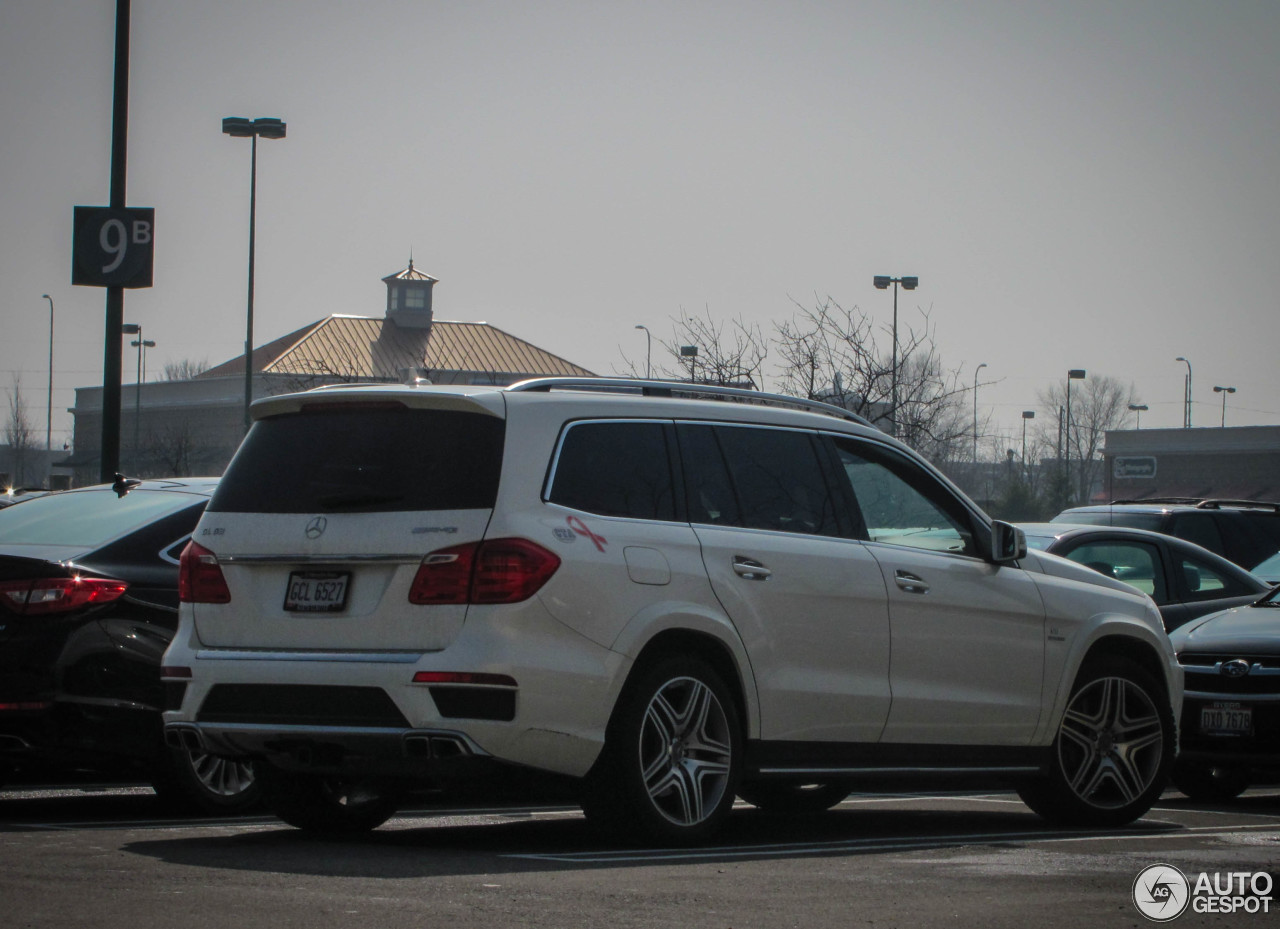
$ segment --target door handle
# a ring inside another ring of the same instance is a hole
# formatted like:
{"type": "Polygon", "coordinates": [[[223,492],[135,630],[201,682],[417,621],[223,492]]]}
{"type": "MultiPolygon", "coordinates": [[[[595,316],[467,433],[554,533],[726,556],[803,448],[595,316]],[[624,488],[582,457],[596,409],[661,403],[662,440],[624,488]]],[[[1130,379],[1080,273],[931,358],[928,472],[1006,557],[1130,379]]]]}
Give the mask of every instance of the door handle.
{"type": "Polygon", "coordinates": [[[733,560],[733,569],[741,578],[752,580],[766,580],[770,577],[772,572],[760,562],[741,556],[735,556],[733,560]]]}
{"type": "Polygon", "coordinates": [[[895,582],[897,586],[905,592],[920,594],[927,593],[929,589],[929,585],[921,578],[909,572],[902,570],[895,571],[895,582]]]}

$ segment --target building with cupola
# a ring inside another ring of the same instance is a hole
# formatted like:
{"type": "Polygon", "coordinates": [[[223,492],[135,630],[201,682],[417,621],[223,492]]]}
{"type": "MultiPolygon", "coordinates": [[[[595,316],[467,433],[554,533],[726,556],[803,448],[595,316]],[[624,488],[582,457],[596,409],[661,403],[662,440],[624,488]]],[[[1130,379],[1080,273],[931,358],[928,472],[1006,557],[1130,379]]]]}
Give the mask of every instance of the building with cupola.
{"type": "MultiPolygon", "coordinates": [[[[332,314],[254,348],[248,361],[253,399],[335,383],[417,383],[506,385],[533,377],[558,376],[591,377],[594,373],[551,352],[485,322],[462,322],[437,319],[433,307],[434,277],[416,268],[411,259],[407,268],[384,278],[386,307],[380,317],[332,314]]],[[[245,360],[243,353],[188,380],[122,385],[120,469],[132,477],[220,475],[244,436],[245,360]]],[[[77,487],[98,481],[102,420],[102,386],[77,388],[74,415],[74,451],[69,460],[77,487]]]]}

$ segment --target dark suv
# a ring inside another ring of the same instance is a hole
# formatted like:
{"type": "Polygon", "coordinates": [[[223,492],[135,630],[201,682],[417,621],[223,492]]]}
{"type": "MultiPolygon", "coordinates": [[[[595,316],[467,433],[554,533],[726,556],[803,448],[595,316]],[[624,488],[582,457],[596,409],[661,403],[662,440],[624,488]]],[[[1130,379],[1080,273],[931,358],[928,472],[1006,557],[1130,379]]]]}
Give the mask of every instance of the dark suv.
{"type": "Polygon", "coordinates": [[[1155,498],[1141,501],[1120,500],[1108,505],[1084,506],[1065,510],[1050,521],[1057,523],[1121,526],[1160,532],[1193,542],[1250,570],[1280,551],[1280,503],[1219,499],[1177,498],[1155,498]]]}

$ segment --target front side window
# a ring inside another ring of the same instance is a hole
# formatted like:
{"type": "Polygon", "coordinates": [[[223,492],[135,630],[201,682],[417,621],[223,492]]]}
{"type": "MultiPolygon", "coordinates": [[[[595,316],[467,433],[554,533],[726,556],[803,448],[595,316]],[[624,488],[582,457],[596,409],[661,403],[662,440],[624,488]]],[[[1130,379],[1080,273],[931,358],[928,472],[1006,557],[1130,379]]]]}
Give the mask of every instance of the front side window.
{"type": "Polygon", "coordinates": [[[835,441],[837,452],[870,541],[935,551],[978,555],[969,519],[962,506],[929,472],[896,451],[872,444],[842,438],[835,441]]]}
{"type": "Polygon", "coordinates": [[[1144,543],[1117,541],[1099,541],[1080,544],[1065,554],[1068,559],[1092,568],[1100,573],[1123,581],[1151,596],[1160,604],[1168,601],[1160,565],[1159,555],[1155,547],[1144,543]]]}
{"type": "Polygon", "coordinates": [[[548,496],[550,502],[600,515],[666,521],[675,520],[674,495],[665,426],[657,422],[630,421],[626,422],[587,422],[570,425],[562,440],[548,496]]]}

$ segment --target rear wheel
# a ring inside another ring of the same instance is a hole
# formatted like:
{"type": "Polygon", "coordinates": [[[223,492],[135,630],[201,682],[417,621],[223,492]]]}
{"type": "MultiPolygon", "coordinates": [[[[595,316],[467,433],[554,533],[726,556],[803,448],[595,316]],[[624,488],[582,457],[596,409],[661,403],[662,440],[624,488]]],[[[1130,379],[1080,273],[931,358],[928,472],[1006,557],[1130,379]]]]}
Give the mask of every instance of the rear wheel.
{"type": "Polygon", "coordinates": [[[1023,785],[1018,792],[1026,804],[1049,821],[1066,825],[1110,826],[1128,823],[1148,812],[1167,782],[1175,751],[1173,718],[1167,695],[1150,674],[1126,658],[1107,657],[1089,663],[1080,672],[1051,750],[1049,775],[1023,785]]]}
{"type": "Polygon", "coordinates": [[[1172,781],[1178,790],[1193,800],[1209,802],[1220,802],[1234,799],[1250,786],[1249,772],[1237,768],[1213,765],[1208,763],[1180,761],[1174,767],[1172,781]]]}
{"type": "Polygon", "coordinates": [[[166,749],[166,754],[153,772],[152,785],[162,800],[175,806],[215,813],[235,813],[250,809],[261,801],[262,789],[256,779],[252,763],[244,759],[228,759],[198,751],[183,749],[166,749]]]}
{"type": "Polygon", "coordinates": [[[699,659],[681,656],[658,660],[628,683],[611,719],[602,755],[588,776],[583,806],[589,819],[613,832],[636,833],[667,842],[691,842],[703,839],[716,829],[731,809],[742,762],[742,740],[736,706],[726,685],[709,665],[699,659]]]}
{"type": "Polygon", "coordinates": [[[847,797],[850,791],[847,785],[818,783],[806,784],[758,782],[741,785],[737,794],[747,802],[768,813],[791,814],[822,813],[839,803],[847,797]]]}
{"type": "Polygon", "coordinates": [[[401,803],[403,791],[395,785],[378,779],[348,778],[289,772],[264,766],[258,769],[268,804],[276,815],[287,824],[314,834],[335,837],[358,835],[375,829],[393,816],[401,803]]]}

